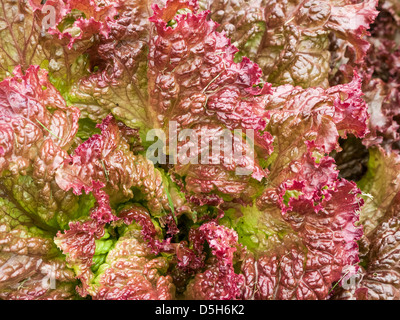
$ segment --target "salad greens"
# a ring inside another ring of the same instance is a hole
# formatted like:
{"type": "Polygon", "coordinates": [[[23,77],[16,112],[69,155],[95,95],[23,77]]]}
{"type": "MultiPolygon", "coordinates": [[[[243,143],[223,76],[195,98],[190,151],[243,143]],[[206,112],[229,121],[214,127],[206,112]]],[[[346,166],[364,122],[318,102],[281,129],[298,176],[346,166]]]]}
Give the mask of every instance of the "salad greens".
{"type": "Polygon", "coordinates": [[[0,9],[0,249],[0,299],[280,299],[400,299],[399,219],[400,119],[398,109],[400,98],[400,7],[395,0],[87,0],[3,0],[0,9]]]}

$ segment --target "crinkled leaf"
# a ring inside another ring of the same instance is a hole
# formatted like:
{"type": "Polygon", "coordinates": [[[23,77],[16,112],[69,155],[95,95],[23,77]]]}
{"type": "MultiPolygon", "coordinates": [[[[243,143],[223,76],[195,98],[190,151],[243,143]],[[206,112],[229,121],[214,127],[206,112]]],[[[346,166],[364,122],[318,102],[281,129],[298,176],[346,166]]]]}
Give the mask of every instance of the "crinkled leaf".
{"type": "MultiPolygon", "coordinates": [[[[158,36],[153,38],[150,44],[149,63],[149,85],[150,103],[158,117],[161,127],[169,121],[176,121],[179,128],[189,127],[195,123],[202,122],[209,122],[213,118],[230,129],[239,127],[244,128],[263,129],[262,117],[264,113],[264,96],[254,96],[255,87],[260,81],[261,71],[256,64],[247,59],[238,64],[233,61],[234,55],[237,50],[224,35],[216,32],[217,24],[213,21],[207,19],[207,12],[199,13],[178,14],[175,18],[176,24],[173,28],[167,25],[169,17],[164,17],[161,9],[154,7],[154,14],[150,19],[155,25],[158,36]]],[[[269,92],[267,84],[263,89],[263,93],[269,92]]],[[[168,1],[166,6],[172,6],[174,1],[168,1]]],[[[188,5],[188,9],[196,10],[188,5]]]]}
{"type": "Polygon", "coordinates": [[[62,232],[59,230],[53,242],[61,249],[66,258],[67,265],[75,271],[76,278],[81,280],[82,286],[77,288],[77,292],[84,297],[90,293],[90,282],[95,278],[91,268],[94,263],[93,259],[96,252],[96,241],[102,238],[105,234],[105,225],[119,219],[113,213],[109,203],[109,197],[101,188],[104,186],[98,183],[94,183],[91,190],[96,197],[97,205],[91,209],[90,216],[77,221],[69,222],[69,229],[62,232]]]}
{"type": "MultiPolygon", "coordinates": [[[[180,137],[190,127],[203,142],[191,141],[192,146],[203,145],[186,159],[178,159],[174,171],[185,179],[186,191],[190,194],[203,194],[218,193],[240,198],[243,193],[245,198],[254,195],[259,187],[251,185],[251,177],[255,182],[260,181],[266,174],[254,158],[250,158],[248,154],[240,159],[234,159],[229,165],[220,163],[227,154],[223,152],[215,154],[208,164],[200,161],[200,154],[207,152],[205,144],[215,142],[229,132],[236,152],[241,147],[245,152],[255,148],[246,142],[239,144],[242,139],[233,133],[234,129],[250,129],[254,135],[252,143],[265,154],[271,152],[272,137],[269,133],[259,131],[265,128],[265,102],[271,87],[267,84],[260,88],[261,69],[247,58],[240,63],[234,63],[234,54],[238,51],[224,35],[216,32],[217,24],[207,18],[207,12],[198,13],[195,5],[190,2],[179,4],[193,12],[173,14],[175,9],[173,1],[167,1],[166,6],[161,9],[157,6],[153,7],[154,15],[149,19],[155,24],[157,35],[150,43],[149,64],[148,74],[150,103],[153,111],[158,115],[156,127],[167,129],[169,125],[176,124],[177,129],[176,136],[180,137]],[[173,27],[168,26],[169,21],[173,16],[175,23],[173,27]],[[236,172],[238,167],[249,172],[242,174],[236,172]],[[197,159],[188,166],[188,158],[197,159]]],[[[178,142],[178,153],[189,146],[184,143],[178,142]]],[[[170,148],[173,136],[167,132],[170,148]]],[[[172,150],[168,148],[169,156],[176,157],[172,150]]]]}
{"type": "Polygon", "coordinates": [[[296,175],[301,169],[301,164],[305,159],[308,151],[314,152],[313,156],[317,158],[338,148],[338,136],[346,137],[350,133],[362,138],[367,132],[367,126],[366,122],[368,118],[367,107],[362,98],[361,79],[355,74],[352,82],[344,85],[333,86],[328,89],[316,88],[304,89],[288,85],[277,87],[269,97],[266,107],[269,111],[269,118],[266,128],[274,138],[274,151],[267,161],[270,172],[269,179],[282,182],[292,174],[296,175]]]}
{"type": "Polygon", "coordinates": [[[142,155],[132,153],[131,148],[131,141],[135,146],[137,135],[137,131],[117,122],[110,114],[99,126],[102,133],[94,135],[76,148],[71,156],[57,169],[56,176],[57,184],[65,191],[72,189],[78,195],[85,189],[86,194],[92,190],[92,182],[97,181],[105,186],[105,190],[111,197],[111,203],[117,203],[129,200],[140,195],[134,195],[136,189],[141,191],[141,195],[154,215],[161,215],[164,210],[169,210],[168,198],[162,183],[162,174],[154,168],[153,163],[142,155]]]}
{"type": "Polygon", "coordinates": [[[243,210],[243,216],[234,221],[233,225],[239,234],[239,239],[245,243],[249,243],[250,254],[243,261],[241,269],[245,277],[245,283],[242,290],[242,299],[326,299],[333,284],[341,278],[342,273],[358,262],[358,247],[356,242],[360,237],[362,233],[361,229],[353,226],[357,219],[356,213],[361,203],[354,184],[346,181],[338,181],[336,190],[328,201],[323,200],[323,209],[315,213],[312,206],[301,200],[292,201],[293,209],[283,214],[271,204],[266,209],[256,208],[249,210],[243,210]]]}
{"type": "Polygon", "coordinates": [[[15,205],[7,199],[1,193],[0,204],[0,298],[5,300],[72,299],[76,299],[75,286],[75,279],[73,271],[67,268],[65,262],[56,247],[52,240],[53,235],[47,231],[41,229],[36,224],[19,206],[15,205]]]}
{"type": "Polygon", "coordinates": [[[239,63],[234,63],[233,59],[236,49],[225,36],[216,32],[216,23],[207,19],[207,15],[203,13],[177,14],[175,28],[167,26],[169,19],[173,18],[178,9],[187,8],[197,11],[192,3],[180,2],[179,6],[175,7],[174,1],[168,1],[165,8],[154,7],[154,13],[149,20],[155,24],[153,37],[149,40],[147,3],[142,2],[138,4],[133,1],[125,1],[121,8],[125,15],[109,24],[111,31],[108,39],[103,38],[94,56],[91,57],[92,64],[98,66],[99,71],[88,77],[83,79],[72,88],[68,99],[82,109],[83,115],[97,121],[103,118],[111,111],[115,117],[131,127],[148,129],[167,126],[169,121],[176,121],[179,127],[187,127],[199,121],[208,122],[213,118],[229,128],[240,127],[258,129],[263,127],[262,116],[264,112],[263,104],[264,98],[256,95],[268,92],[268,85],[262,91],[252,86],[258,85],[261,72],[257,65],[246,59],[239,63]],[[168,11],[168,15],[163,12],[168,11]]]}
{"type": "Polygon", "coordinates": [[[36,216],[39,220],[53,228],[66,225],[70,219],[74,219],[86,213],[93,204],[91,197],[86,195],[79,198],[74,196],[71,192],[64,192],[54,181],[55,173],[58,168],[68,156],[67,151],[76,144],[74,137],[78,129],[79,110],[73,107],[67,107],[65,101],[50,82],[45,71],[35,67],[30,67],[23,75],[20,68],[16,68],[14,77],[8,78],[0,83],[0,154],[0,170],[1,174],[0,185],[2,190],[30,214],[36,216]]]}
{"type": "MultiPolygon", "coordinates": [[[[240,289],[244,280],[243,276],[234,272],[233,263],[234,265],[234,254],[239,247],[237,234],[232,229],[219,225],[214,222],[208,222],[199,227],[198,232],[199,236],[197,246],[203,246],[202,242],[207,241],[212,253],[212,257],[205,264],[205,270],[196,274],[194,278],[190,281],[184,294],[186,299],[203,300],[229,300],[238,298],[240,294],[240,289]]],[[[201,251],[202,248],[196,247],[197,251],[201,251]]]]}
{"type": "MultiPolygon", "coordinates": [[[[80,1],[78,6],[74,1],[56,1],[50,0],[43,4],[39,1],[24,1],[20,0],[14,1],[4,0],[0,12],[2,23],[0,44],[2,49],[0,53],[1,60],[0,65],[0,80],[10,75],[15,67],[20,65],[23,71],[27,70],[30,65],[38,65],[49,70],[51,82],[64,94],[74,82],[88,73],[88,60],[84,52],[96,44],[98,34],[107,34],[106,24],[101,20],[106,18],[98,14],[91,15],[93,11],[101,9],[91,0],[90,11],[85,12],[83,6],[85,2],[80,1]],[[77,11],[70,12],[76,6],[81,10],[81,14],[77,11]],[[82,13],[86,14],[87,19],[82,17],[82,13]]],[[[108,6],[101,6],[102,10],[108,6]]]]}
{"type": "Polygon", "coordinates": [[[399,118],[398,106],[400,99],[400,76],[399,72],[400,60],[400,53],[399,30],[400,22],[399,15],[393,12],[389,6],[389,2],[379,5],[380,13],[371,28],[371,35],[368,39],[372,44],[370,49],[366,57],[364,64],[359,65],[359,68],[364,75],[363,89],[371,116],[369,126],[371,132],[364,141],[366,146],[379,145],[389,151],[399,149],[399,142],[400,138],[398,116],[399,118]]]}
{"type": "Polygon", "coordinates": [[[399,182],[398,182],[400,159],[397,154],[385,152],[381,147],[370,148],[370,160],[367,174],[359,184],[361,188],[368,196],[362,210],[360,219],[364,226],[365,234],[361,242],[361,263],[363,267],[353,279],[344,279],[342,286],[335,292],[334,299],[395,300],[400,299],[400,290],[399,281],[400,277],[399,262],[399,246],[400,242],[399,231],[399,182]]]}
{"type": "Polygon", "coordinates": [[[81,109],[83,116],[88,117],[98,123],[111,112],[117,119],[122,120],[131,127],[146,127],[150,118],[146,116],[148,111],[147,84],[147,60],[149,35],[148,6],[148,1],[126,0],[118,2],[118,19],[106,22],[109,29],[108,36],[100,36],[99,44],[88,52],[90,63],[94,71],[91,75],[84,77],[75,83],[68,94],[69,100],[81,109]]]}
{"type": "Polygon", "coordinates": [[[264,74],[264,79],[274,85],[287,84],[299,85],[305,88],[315,86],[328,86],[328,74],[330,70],[330,54],[329,50],[330,40],[329,35],[333,32],[338,37],[344,39],[345,43],[356,52],[356,60],[361,62],[369,46],[368,42],[365,38],[369,25],[377,15],[375,8],[377,0],[368,0],[355,4],[350,1],[338,1],[316,0],[305,1],[263,0],[221,1],[203,0],[202,7],[211,11],[211,18],[221,24],[219,29],[226,32],[240,50],[238,61],[244,55],[259,64],[264,74]]]}
{"type": "Polygon", "coordinates": [[[154,226],[147,211],[139,207],[135,207],[121,213],[121,217],[127,223],[131,223],[127,226],[122,226],[120,230],[121,234],[114,246],[108,253],[104,263],[99,267],[92,285],[91,292],[93,299],[118,300],[159,300],[173,299],[175,294],[175,288],[172,282],[172,278],[166,274],[169,265],[167,258],[160,256],[156,256],[148,242],[150,240],[157,241],[154,226]]]}
{"type": "Polygon", "coordinates": [[[241,198],[246,201],[258,193],[262,187],[257,183],[267,176],[267,172],[263,170],[257,162],[257,160],[254,149],[254,141],[243,138],[242,134],[232,132],[217,125],[198,125],[194,126],[189,141],[184,140],[177,143],[177,163],[172,170],[180,176],[185,177],[185,191],[190,194],[210,194],[214,193],[227,196],[232,198],[241,198]]]}

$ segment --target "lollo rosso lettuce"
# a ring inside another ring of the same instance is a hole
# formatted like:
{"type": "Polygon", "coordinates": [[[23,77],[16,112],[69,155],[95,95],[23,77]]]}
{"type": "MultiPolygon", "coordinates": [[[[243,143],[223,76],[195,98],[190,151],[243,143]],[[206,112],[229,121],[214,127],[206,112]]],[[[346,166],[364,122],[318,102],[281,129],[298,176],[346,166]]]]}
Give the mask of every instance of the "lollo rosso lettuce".
{"type": "Polygon", "coordinates": [[[0,36],[0,299],[91,299],[95,300],[236,299],[299,299],[399,299],[397,251],[397,179],[398,173],[396,87],[398,6],[373,0],[319,0],[301,1],[267,0],[232,1],[194,0],[81,0],[43,1],[5,0],[0,12],[3,25],[0,36]],[[361,159],[367,170],[357,168],[361,159]]]}

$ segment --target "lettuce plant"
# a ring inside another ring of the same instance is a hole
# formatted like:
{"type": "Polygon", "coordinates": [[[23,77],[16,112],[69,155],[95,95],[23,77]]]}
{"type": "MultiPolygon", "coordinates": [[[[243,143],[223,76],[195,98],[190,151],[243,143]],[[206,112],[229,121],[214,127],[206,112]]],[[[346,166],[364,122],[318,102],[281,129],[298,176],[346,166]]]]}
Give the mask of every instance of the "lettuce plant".
{"type": "Polygon", "coordinates": [[[0,31],[0,257],[0,299],[321,299],[399,299],[397,189],[398,160],[398,39],[399,9],[395,2],[371,0],[240,0],[236,1],[204,0],[59,0],[4,0],[0,12],[3,27],[0,31]],[[347,177],[341,167],[351,172],[360,156],[369,168],[347,177]],[[347,153],[351,144],[364,151],[347,153]]]}

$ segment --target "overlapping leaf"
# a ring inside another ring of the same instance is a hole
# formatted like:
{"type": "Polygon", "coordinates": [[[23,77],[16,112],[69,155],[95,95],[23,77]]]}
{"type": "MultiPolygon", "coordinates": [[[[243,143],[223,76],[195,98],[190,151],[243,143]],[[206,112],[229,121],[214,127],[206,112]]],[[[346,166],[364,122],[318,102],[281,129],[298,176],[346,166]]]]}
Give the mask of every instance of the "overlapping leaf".
{"type": "Polygon", "coordinates": [[[399,185],[398,181],[400,161],[398,154],[385,152],[381,147],[370,148],[370,157],[368,171],[364,178],[359,182],[360,188],[369,195],[361,212],[360,220],[364,226],[365,233],[362,239],[360,251],[362,267],[356,277],[344,279],[345,285],[335,292],[334,298],[339,299],[398,300],[400,296],[399,286],[400,272],[399,267],[400,263],[398,254],[400,241],[399,234],[399,185]]]}
{"type": "Polygon", "coordinates": [[[400,50],[398,38],[400,22],[399,19],[399,14],[392,9],[389,2],[380,6],[380,14],[372,28],[370,40],[373,43],[367,55],[365,64],[358,67],[365,73],[363,89],[366,95],[366,100],[369,105],[371,115],[369,126],[372,133],[364,140],[365,146],[380,145],[389,151],[399,149],[398,142],[400,138],[399,134],[398,111],[397,107],[400,99],[399,90],[399,78],[400,50]]]}
{"type": "MultiPolygon", "coordinates": [[[[29,260],[16,279],[7,278],[0,286],[2,298],[21,298],[32,292],[35,297],[71,298],[74,292],[98,299],[327,299],[343,275],[354,275],[359,262],[357,241],[362,237],[361,227],[356,226],[363,201],[355,184],[340,178],[330,152],[340,150],[338,139],[353,135],[362,139],[367,133],[368,108],[362,98],[361,79],[357,72],[347,72],[345,84],[329,86],[327,73],[345,63],[345,53],[331,60],[329,50],[335,36],[342,49],[352,55],[349,71],[362,60],[369,45],[364,38],[376,14],[374,0],[354,4],[346,1],[245,1],[233,2],[172,0],[152,2],[131,0],[110,1],[47,1],[44,5],[35,0],[23,4],[24,22],[32,33],[27,38],[11,23],[23,6],[6,12],[3,53],[13,58],[4,62],[6,66],[20,65],[14,77],[0,83],[0,196],[4,209],[0,217],[5,226],[0,256],[6,267],[19,266],[10,251],[29,260]],[[158,155],[177,162],[154,164],[143,155],[149,145],[146,136],[150,129],[163,129],[168,147],[159,151],[158,155]],[[61,271],[57,278],[59,285],[54,291],[45,291],[37,282],[44,278],[27,268],[43,258],[43,269],[56,264],[61,271]],[[57,5],[56,26],[45,33],[38,33],[45,5],[57,5]],[[17,223],[7,218],[21,216],[17,212],[31,217],[17,223]],[[29,67],[33,62],[49,69],[50,78],[38,67],[29,67]],[[185,129],[191,129],[196,139],[185,139],[185,129]],[[27,239],[44,245],[39,253],[27,239]],[[240,158],[227,159],[237,148],[240,158]],[[68,106],[51,82],[59,89],[72,107],[68,106]],[[220,145],[216,152],[210,152],[209,145],[220,145]],[[176,138],[176,155],[170,144],[176,138]],[[80,286],[71,290],[76,284],[73,278],[80,280],[80,286]],[[169,132],[171,124],[178,130],[174,133],[169,132]],[[222,23],[220,27],[209,16],[222,23]]],[[[369,202],[360,221],[367,227],[365,239],[383,239],[378,243],[371,242],[368,260],[361,261],[368,275],[380,272],[386,296],[390,296],[390,274],[381,269],[389,265],[382,252],[391,249],[387,244],[397,229],[396,223],[375,227],[386,218],[388,198],[374,204],[369,202]]],[[[363,189],[374,194],[377,182],[390,180],[394,174],[383,175],[378,167],[376,174],[368,172],[363,189]]],[[[370,297],[383,296],[371,281],[364,285],[370,289],[370,297]]]]}
{"type": "Polygon", "coordinates": [[[210,9],[212,19],[221,24],[220,29],[226,32],[228,36],[240,50],[239,60],[244,55],[259,64],[264,74],[264,79],[274,85],[289,84],[298,85],[305,88],[315,86],[327,87],[331,56],[329,51],[330,41],[329,37],[332,32],[350,46],[356,55],[356,60],[361,62],[370,44],[365,38],[370,24],[377,14],[375,7],[378,2],[369,0],[354,4],[350,1],[314,1],[256,0],[230,1],[218,1],[205,0],[201,1],[203,9],[210,9]]]}
{"type": "Polygon", "coordinates": [[[88,73],[89,66],[86,51],[97,43],[97,39],[100,34],[108,35],[108,28],[105,22],[112,18],[115,11],[114,4],[102,5],[93,1],[80,1],[78,6],[76,1],[57,1],[49,0],[44,4],[40,1],[33,0],[27,1],[20,0],[16,1],[6,1],[2,3],[0,14],[2,26],[1,31],[0,76],[1,80],[12,74],[14,68],[19,65],[24,72],[31,65],[39,65],[49,71],[52,83],[63,93],[67,92],[71,84],[88,73]]]}
{"type": "Polygon", "coordinates": [[[149,246],[148,241],[158,242],[157,233],[149,214],[143,207],[135,206],[121,212],[120,217],[129,225],[121,227],[121,234],[114,246],[108,253],[104,263],[100,265],[90,291],[93,299],[120,300],[158,300],[173,299],[175,296],[175,286],[173,285],[171,276],[166,275],[169,266],[167,258],[154,254],[152,250],[152,246],[149,246]]]}

